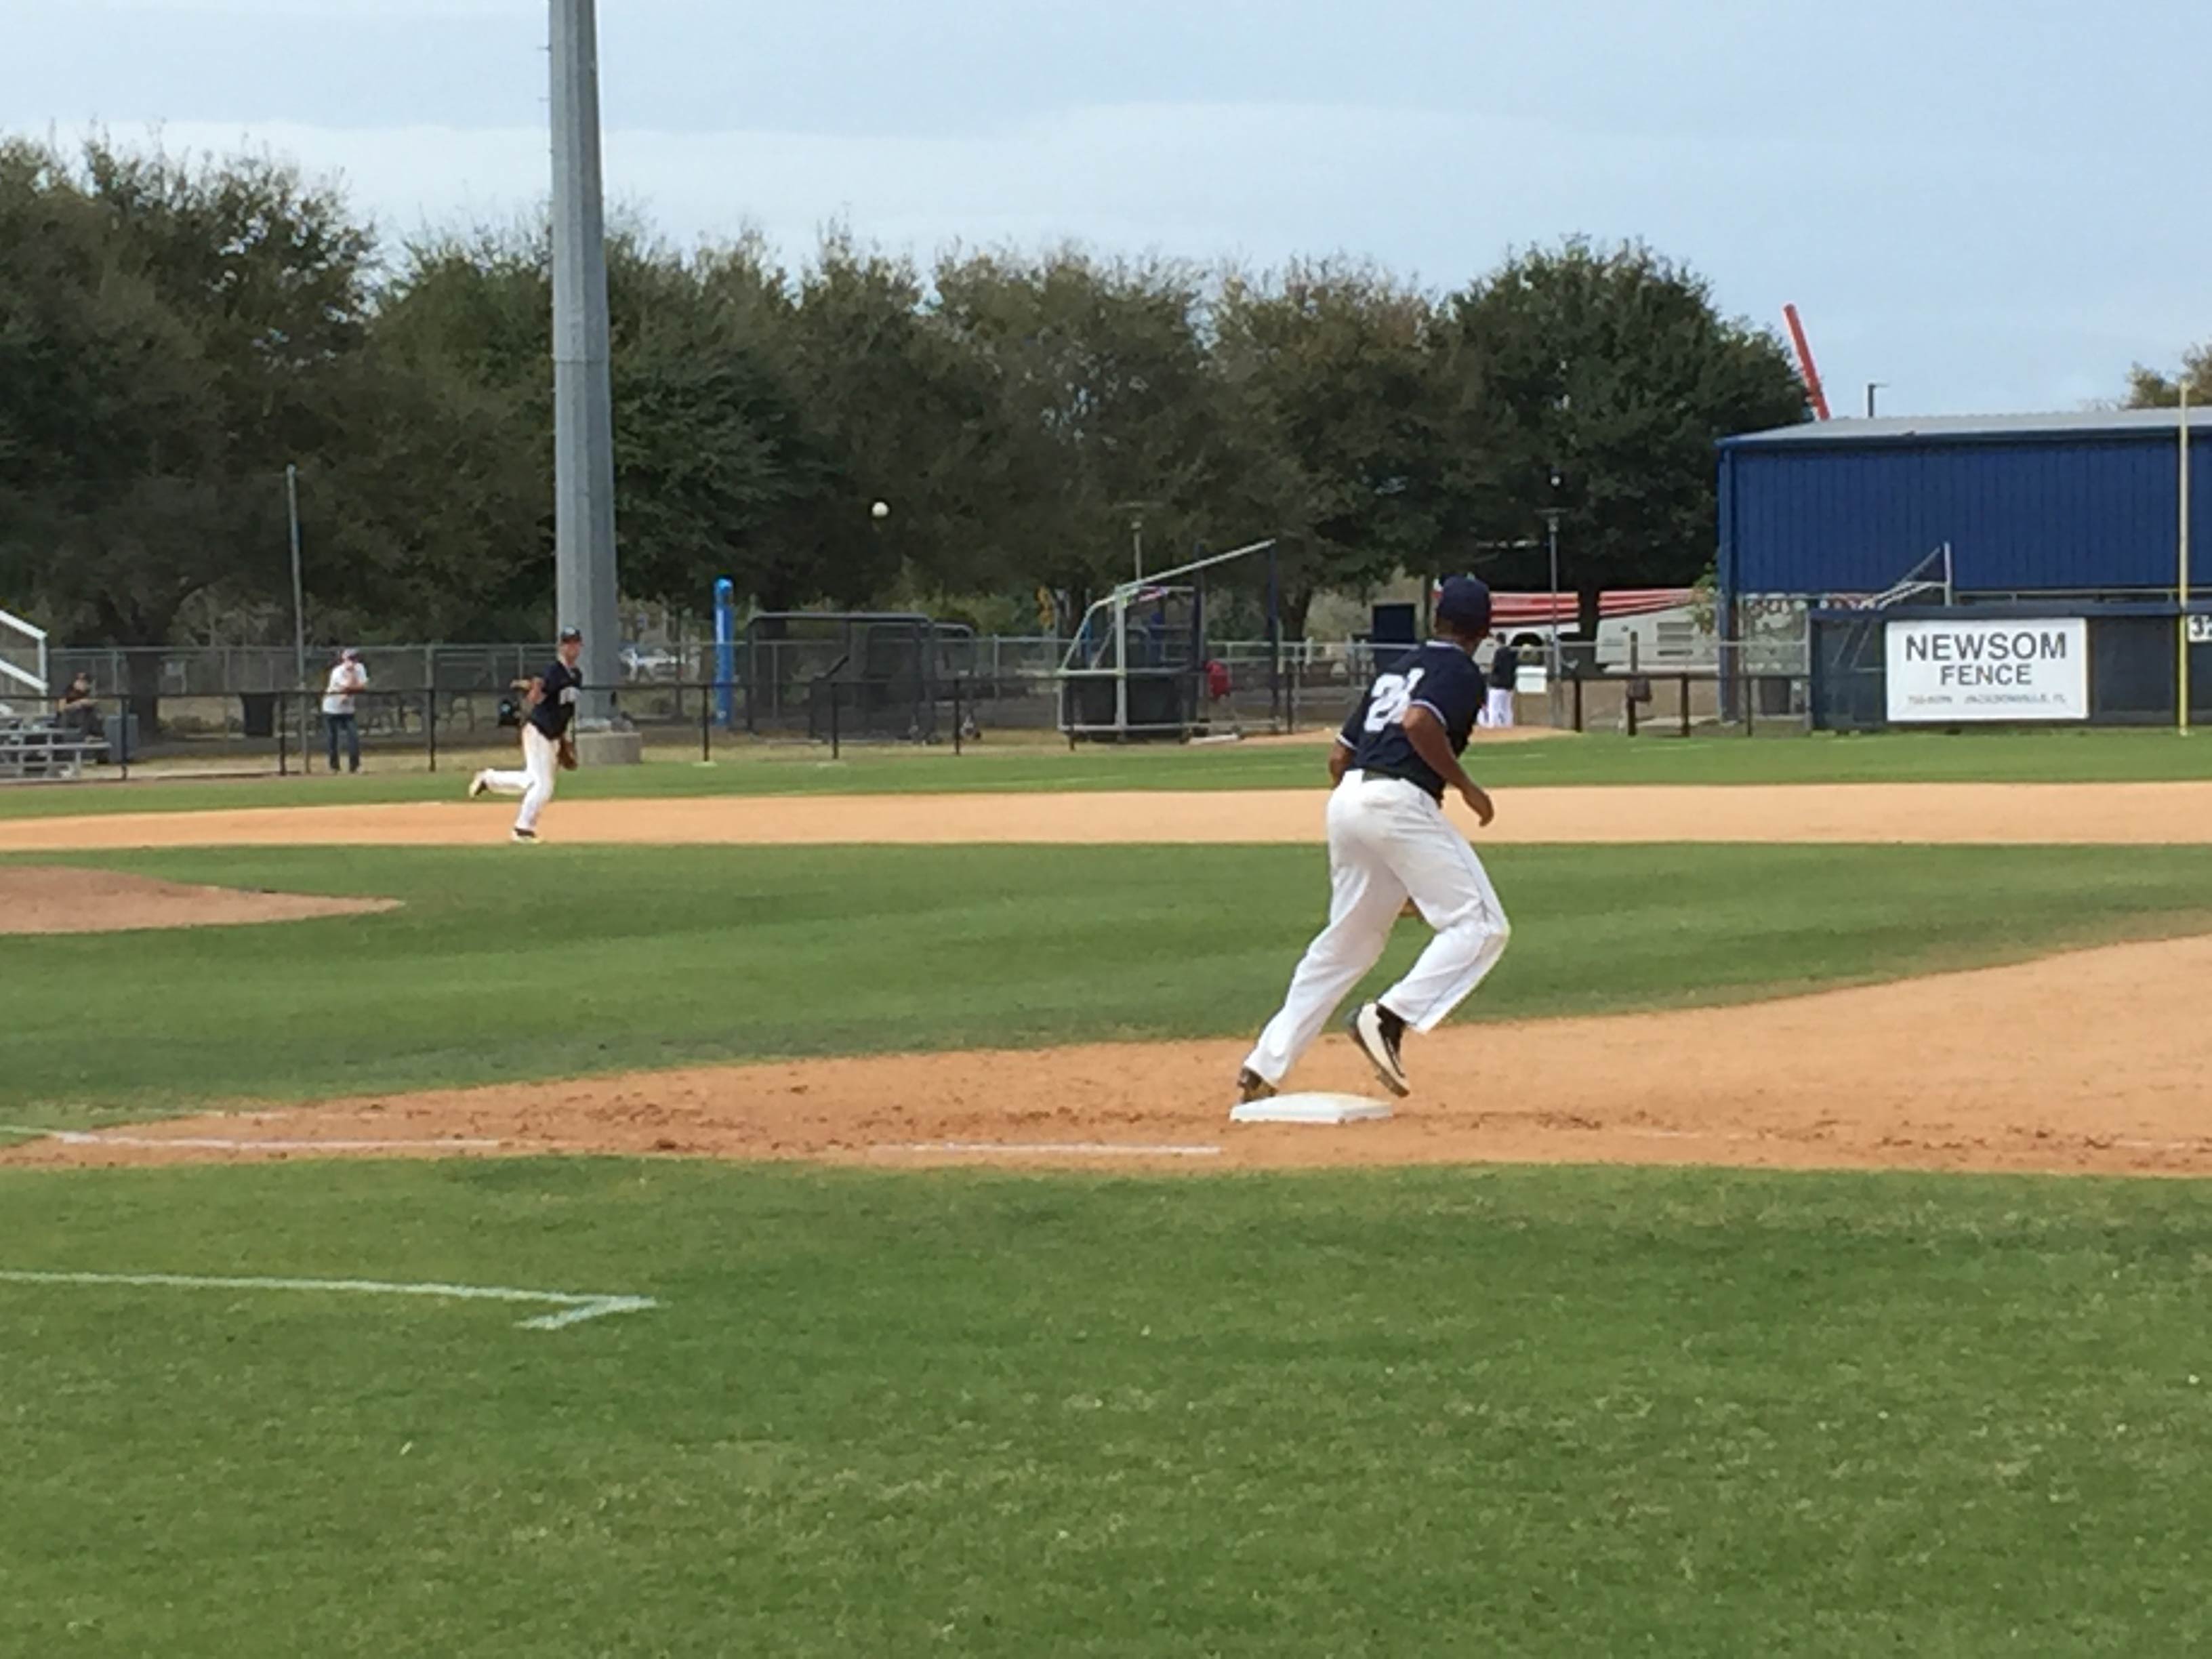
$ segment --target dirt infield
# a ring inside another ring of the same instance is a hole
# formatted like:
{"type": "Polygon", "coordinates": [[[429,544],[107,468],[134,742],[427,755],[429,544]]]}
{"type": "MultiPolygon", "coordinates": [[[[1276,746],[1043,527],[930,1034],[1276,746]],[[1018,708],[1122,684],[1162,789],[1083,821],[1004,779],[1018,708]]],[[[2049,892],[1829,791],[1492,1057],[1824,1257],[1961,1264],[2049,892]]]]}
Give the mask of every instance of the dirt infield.
{"type": "MultiPolygon", "coordinates": [[[[1597,1162],[2212,1174],[2211,1025],[2198,1017],[2193,988],[2212,971],[2212,938],[2097,950],[2033,963],[1731,1008],[1450,1029],[1421,1042],[1413,1056],[1423,1090],[1391,1122],[1337,1129],[1230,1126],[1224,1095],[1243,1045],[1238,1041],[842,1059],[362,1098],[34,1140],[0,1152],[0,1164],[76,1165],[370,1154],[585,1152],[823,1159],[893,1167],[951,1162],[1224,1169],[1462,1161],[1597,1162]]],[[[2212,783],[2100,786],[1926,785],[1524,789],[1503,793],[1490,842],[2188,844],[2212,840],[2212,783]]],[[[1317,843],[1324,794],[1318,791],[732,798],[557,802],[545,824],[555,840],[597,844],[1317,843]]],[[[506,812],[444,803],[0,822],[0,851],[232,845],[474,845],[503,838],[506,812]]],[[[151,926],[143,905],[214,904],[210,893],[93,872],[0,871],[27,894],[0,885],[0,913],[37,915],[40,883],[76,884],[81,920],[97,886],[125,925],[151,926]]],[[[1295,1081],[1298,1087],[1364,1091],[1373,1086],[1341,1037],[1330,1039],[1295,1081]]],[[[333,914],[348,902],[227,893],[264,913],[210,921],[333,914]]]]}
{"type": "MultiPolygon", "coordinates": [[[[2212,839],[2212,782],[2098,785],[1899,785],[1556,787],[1499,791],[1498,823],[1477,836],[1482,843],[1581,842],[2071,844],[2200,844],[2212,839]]],[[[1312,789],[1206,793],[1149,792],[841,796],[711,797],[554,802],[541,828],[549,842],[578,844],[1094,844],[1318,843],[1326,792],[1312,789]]],[[[512,813],[494,805],[457,802],[0,820],[0,852],[247,845],[465,846],[503,842],[512,813]]]]}
{"type": "Polygon", "coordinates": [[[283,922],[396,908],[397,901],[300,895],[181,884],[127,873],[69,866],[0,866],[0,934],[64,934],[283,922]]]}
{"type": "MultiPolygon", "coordinates": [[[[2106,948],[2021,964],[1730,1008],[1445,1030],[1408,1051],[1420,1090],[1391,1122],[1331,1129],[1229,1124],[1225,1094],[1243,1045],[1227,1042],[815,1060],[360,1098],[312,1107],[212,1116],[21,1146],[0,1154],[0,1164],[70,1165],[221,1161],[337,1154],[591,1152],[818,1159],[884,1167],[967,1163],[1204,1170],[1492,1161],[2212,1175],[2212,1120],[2205,1111],[2212,1038],[2195,989],[2212,975],[2212,938],[2106,948]]],[[[1330,1038],[1295,1079],[1299,1087],[1372,1091],[1363,1066],[1342,1037],[1330,1038]]]]}

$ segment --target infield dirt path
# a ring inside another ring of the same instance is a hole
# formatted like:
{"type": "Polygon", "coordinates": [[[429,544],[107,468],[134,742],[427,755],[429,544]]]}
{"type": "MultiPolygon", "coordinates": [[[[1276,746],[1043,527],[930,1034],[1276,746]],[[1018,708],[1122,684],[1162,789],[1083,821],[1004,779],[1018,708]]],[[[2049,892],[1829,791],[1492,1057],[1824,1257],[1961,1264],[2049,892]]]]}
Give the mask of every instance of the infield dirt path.
{"type": "MultiPolygon", "coordinates": [[[[2089,785],[1963,784],[1516,788],[1498,792],[1498,819],[1480,842],[1704,842],[2196,844],[2212,841],[2212,782],[2089,785]]],[[[541,828],[549,842],[575,844],[914,844],[1318,843],[1327,792],[1320,788],[1209,793],[1141,792],[685,798],[553,802],[541,828]]],[[[458,846],[502,842],[512,815],[501,804],[454,802],[0,820],[0,852],[213,846],[458,846]]]]}
{"type": "MultiPolygon", "coordinates": [[[[2212,938],[2088,951],[2038,962],[1730,1008],[1446,1029],[1409,1051],[1420,1090],[1392,1121],[1335,1129],[1230,1126],[1226,1095],[1244,1045],[1234,1041],[811,1060],[376,1097],[35,1140],[0,1152],[0,1164],[63,1165],[404,1153],[611,1152],[825,1159],[893,1167],[942,1161],[1206,1169],[1471,1161],[1572,1162],[2212,1174],[2212,1024],[2200,1014],[2212,938]]],[[[2212,841],[2212,783],[2081,787],[1950,785],[1524,789],[1501,793],[1499,823],[1479,841],[2155,844],[2212,841]]],[[[556,802],[545,826],[556,840],[591,843],[1318,842],[1324,794],[1317,790],[1194,794],[1165,793],[742,798],[556,802]]],[[[468,845],[500,839],[507,814],[459,803],[0,821],[0,851],[218,845],[468,845]]],[[[1371,1091],[1363,1063],[1337,1036],[1292,1079],[1298,1088],[1371,1091]]]]}
{"type": "MultiPolygon", "coordinates": [[[[1331,1128],[1230,1125],[1227,1091],[1244,1045],[1230,1041],[812,1060],[365,1097],[310,1107],[203,1117],[12,1148],[0,1164],[82,1165],[316,1156],[331,1141],[355,1152],[596,1152],[830,1160],[889,1167],[954,1161],[1202,1170],[1454,1162],[1551,1162],[2212,1175],[2212,1022],[2200,1018],[2201,988],[2212,979],[2212,938],[2094,950],[2043,961],[1731,1008],[1448,1029],[1409,1048],[1419,1091],[1391,1121],[1331,1128]]],[[[1332,1036],[1293,1079],[1298,1087],[1372,1092],[1372,1082],[1345,1038],[1332,1036]]]]}

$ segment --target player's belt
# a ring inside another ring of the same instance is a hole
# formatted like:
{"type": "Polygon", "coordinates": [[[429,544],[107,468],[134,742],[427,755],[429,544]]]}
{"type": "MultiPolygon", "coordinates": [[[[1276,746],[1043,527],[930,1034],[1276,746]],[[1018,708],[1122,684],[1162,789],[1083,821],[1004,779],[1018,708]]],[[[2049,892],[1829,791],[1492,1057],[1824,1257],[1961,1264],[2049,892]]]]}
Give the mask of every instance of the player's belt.
{"type": "Polygon", "coordinates": [[[1441,789],[1431,789],[1425,781],[1401,775],[1366,768],[1348,769],[1345,775],[1346,781],[1360,785],[1380,782],[1397,783],[1409,786],[1441,804],[1443,796],[1441,789]]]}

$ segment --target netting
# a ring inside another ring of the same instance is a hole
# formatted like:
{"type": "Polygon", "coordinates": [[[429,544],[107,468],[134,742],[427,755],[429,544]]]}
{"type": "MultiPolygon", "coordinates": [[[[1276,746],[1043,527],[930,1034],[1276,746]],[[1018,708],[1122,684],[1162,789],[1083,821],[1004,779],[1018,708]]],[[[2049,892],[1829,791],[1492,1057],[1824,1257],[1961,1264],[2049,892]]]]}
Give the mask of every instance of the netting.
{"type": "Polygon", "coordinates": [[[963,652],[970,647],[973,630],[917,614],[799,612],[759,614],[748,623],[738,653],[738,679],[743,692],[743,724],[754,735],[827,738],[833,725],[842,738],[925,742],[936,739],[963,652]]]}

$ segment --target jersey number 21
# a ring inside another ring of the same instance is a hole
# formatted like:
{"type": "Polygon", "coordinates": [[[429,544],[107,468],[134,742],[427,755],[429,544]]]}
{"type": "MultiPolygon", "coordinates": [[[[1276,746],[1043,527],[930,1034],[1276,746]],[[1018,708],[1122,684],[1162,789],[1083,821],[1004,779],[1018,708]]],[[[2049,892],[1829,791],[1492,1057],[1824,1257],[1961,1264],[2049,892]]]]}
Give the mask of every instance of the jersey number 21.
{"type": "Polygon", "coordinates": [[[1378,678],[1372,690],[1364,729],[1371,734],[1401,723],[1425,671],[1417,668],[1409,674],[1386,673],[1378,678]]]}

